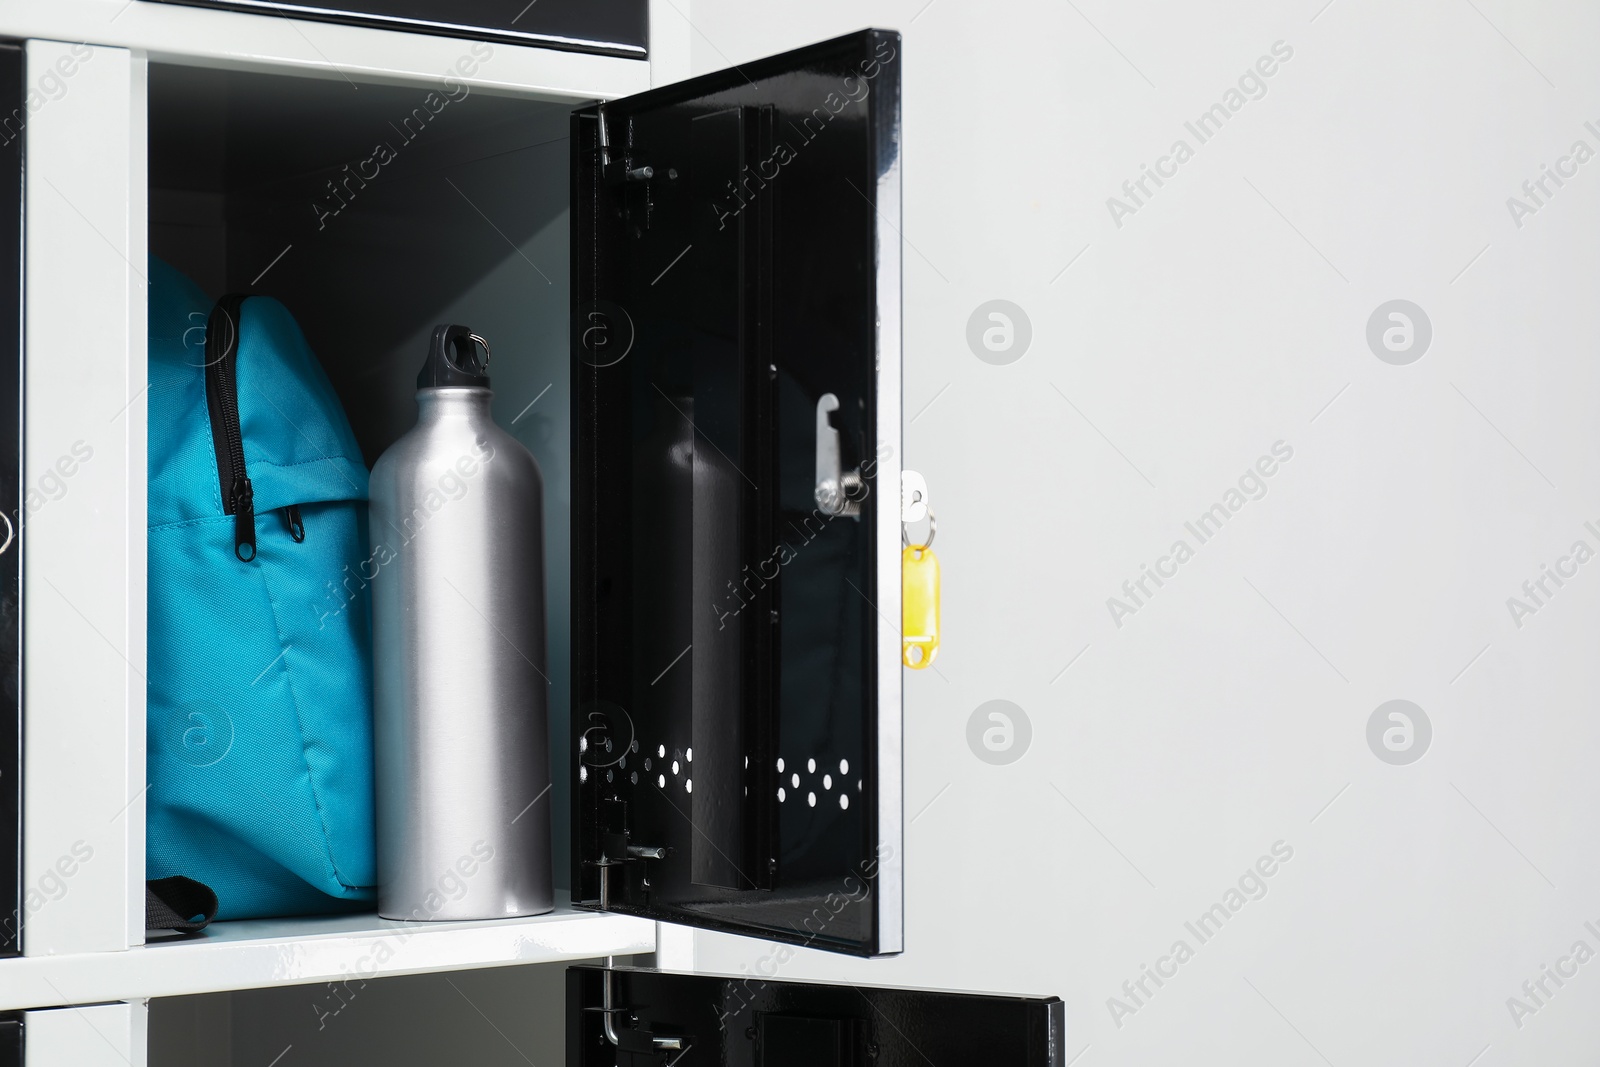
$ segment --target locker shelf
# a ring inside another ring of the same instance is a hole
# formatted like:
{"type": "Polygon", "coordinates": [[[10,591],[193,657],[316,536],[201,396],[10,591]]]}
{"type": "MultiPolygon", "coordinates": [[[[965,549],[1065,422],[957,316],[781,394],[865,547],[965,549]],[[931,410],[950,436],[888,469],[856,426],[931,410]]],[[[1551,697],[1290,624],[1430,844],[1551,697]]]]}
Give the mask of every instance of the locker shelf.
{"type": "Polygon", "coordinates": [[[219,922],[194,937],[156,941],[124,951],[31,957],[0,961],[0,1010],[114,1001],[363,978],[539,963],[655,952],[655,923],[632,917],[575,910],[562,899],[553,913],[538,917],[474,922],[404,923],[363,915],[219,922]]]}

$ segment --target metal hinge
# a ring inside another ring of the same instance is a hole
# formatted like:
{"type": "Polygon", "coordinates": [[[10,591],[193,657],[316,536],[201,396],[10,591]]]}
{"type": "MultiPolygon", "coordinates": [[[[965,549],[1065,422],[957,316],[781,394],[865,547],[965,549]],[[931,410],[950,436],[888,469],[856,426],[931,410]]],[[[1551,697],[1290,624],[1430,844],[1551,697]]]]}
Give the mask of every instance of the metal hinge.
{"type": "Polygon", "coordinates": [[[627,1008],[616,1005],[615,976],[609,958],[603,976],[602,1006],[598,1009],[584,1009],[602,1012],[604,1036],[611,1045],[624,1051],[648,1053],[672,1051],[685,1052],[692,1046],[692,1038],[687,1035],[656,1034],[637,1028],[638,1018],[627,1008]],[[626,1016],[628,1027],[619,1030],[617,1023],[618,1016],[626,1016]]]}
{"type": "Polygon", "coordinates": [[[662,860],[668,858],[671,849],[661,846],[633,844],[629,842],[626,835],[618,833],[607,833],[602,836],[601,854],[598,859],[589,861],[589,865],[598,867],[600,872],[600,893],[599,906],[602,911],[610,911],[611,883],[611,873],[614,868],[630,863],[645,860],[662,860]]]}

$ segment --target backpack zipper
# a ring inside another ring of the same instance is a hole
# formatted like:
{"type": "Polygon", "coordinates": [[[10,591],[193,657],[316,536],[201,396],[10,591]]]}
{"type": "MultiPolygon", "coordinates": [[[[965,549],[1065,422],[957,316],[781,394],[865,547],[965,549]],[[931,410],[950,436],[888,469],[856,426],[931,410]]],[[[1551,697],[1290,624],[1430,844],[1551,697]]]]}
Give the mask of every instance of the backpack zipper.
{"type": "Polygon", "coordinates": [[[218,302],[208,319],[205,350],[206,359],[205,374],[206,395],[218,470],[224,513],[235,515],[235,556],[243,562],[252,562],[256,554],[253,490],[246,471],[238,405],[236,364],[239,339],[240,309],[246,297],[241,294],[230,294],[218,302]]]}

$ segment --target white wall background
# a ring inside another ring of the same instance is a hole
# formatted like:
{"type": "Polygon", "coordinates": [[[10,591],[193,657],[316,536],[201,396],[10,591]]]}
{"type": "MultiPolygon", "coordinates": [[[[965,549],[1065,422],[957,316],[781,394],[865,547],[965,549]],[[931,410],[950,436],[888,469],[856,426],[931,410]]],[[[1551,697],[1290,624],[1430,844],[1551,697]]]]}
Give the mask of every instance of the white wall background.
{"type": "MultiPolygon", "coordinates": [[[[904,32],[906,463],[926,474],[940,522],[945,628],[939,667],[906,681],[907,952],[879,962],[801,953],[780,976],[1055,994],[1067,1001],[1068,1055],[1084,1066],[1165,1063],[1536,1065],[1591,1062],[1600,1050],[1600,961],[1559,963],[1579,940],[1600,953],[1600,866],[1595,837],[1600,751],[1600,563],[1588,563],[1516,626],[1506,600],[1600,527],[1600,362],[1596,358],[1600,160],[1587,163],[1518,227],[1506,200],[1580,141],[1600,152],[1599,7],[1573,2],[1498,0],[975,3],[971,0],[694,1],[692,57],[697,74],[875,23],[904,32]],[[1031,345],[1007,366],[979,361],[965,340],[969,315],[993,298],[1015,302],[1031,321],[1031,345]],[[1031,744],[1015,763],[991,766],[968,749],[968,717],[995,698],[1015,702],[1031,722],[1031,744]],[[1368,317],[1393,298],[1417,303],[1432,324],[1432,343],[1409,365],[1381,362],[1366,340],[1368,317]],[[1368,748],[1368,718],[1389,699],[1415,701],[1433,727],[1423,758],[1392,766],[1368,748]],[[1279,440],[1294,454],[1207,545],[1183,529],[1279,440]],[[1294,53],[1208,144],[1184,129],[1281,40],[1294,53]],[[1186,928],[1280,840],[1294,853],[1205,945],[1186,928]],[[1119,629],[1105,601],[1182,537],[1198,551],[1119,629]],[[1105,202],[1182,137],[1196,153],[1119,228],[1105,202]],[[1183,939],[1195,955],[1135,1002],[1121,988],[1183,939]],[[1575,973],[1534,1000],[1521,989],[1548,964],[1575,973]],[[1137,1011],[1113,1018],[1112,995],[1137,1011]]],[[[701,936],[697,964],[734,973],[773,951],[752,941],[701,936]]]]}

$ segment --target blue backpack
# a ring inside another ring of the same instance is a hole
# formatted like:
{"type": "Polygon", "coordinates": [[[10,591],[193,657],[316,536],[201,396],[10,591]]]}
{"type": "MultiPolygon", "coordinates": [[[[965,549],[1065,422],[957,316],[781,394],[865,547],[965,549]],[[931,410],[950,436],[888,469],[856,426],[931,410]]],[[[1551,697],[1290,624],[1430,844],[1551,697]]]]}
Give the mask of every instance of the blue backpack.
{"type": "Polygon", "coordinates": [[[147,815],[147,878],[156,883],[183,875],[215,890],[219,919],[348,911],[373,898],[376,879],[373,811],[370,638],[365,517],[369,475],[339,401],[288,310],[272,298],[229,296],[214,305],[189,278],[152,256],[149,265],[147,815]]]}

